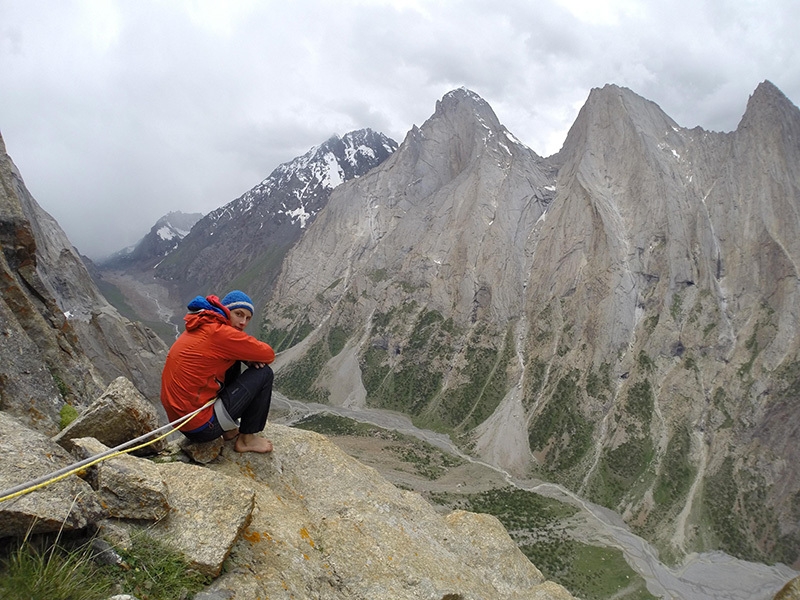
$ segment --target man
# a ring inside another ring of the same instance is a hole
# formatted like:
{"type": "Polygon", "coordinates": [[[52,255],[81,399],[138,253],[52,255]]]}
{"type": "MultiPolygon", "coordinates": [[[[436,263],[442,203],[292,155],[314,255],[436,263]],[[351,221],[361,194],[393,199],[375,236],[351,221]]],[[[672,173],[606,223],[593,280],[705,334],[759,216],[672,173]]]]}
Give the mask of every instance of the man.
{"type": "Polygon", "coordinates": [[[226,295],[221,302],[217,296],[197,297],[188,304],[189,313],[184,317],[185,329],[169,350],[162,374],[161,400],[170,421],[193,412],[213,398],[218,399],[180,427],[181,432],[193,442],[207,442],[222,436],[227,440],[235,439],[234,449],[238,452],[272,452],[272,442],[258,434],[265,428],[271,401],[273,373],[269,366],[276,356],[271,346],[243,332],[255,312],[252,301],[243,291],[235,290],[226,295]],[[241,371],[241,362],[249,367],[241,371]]]}

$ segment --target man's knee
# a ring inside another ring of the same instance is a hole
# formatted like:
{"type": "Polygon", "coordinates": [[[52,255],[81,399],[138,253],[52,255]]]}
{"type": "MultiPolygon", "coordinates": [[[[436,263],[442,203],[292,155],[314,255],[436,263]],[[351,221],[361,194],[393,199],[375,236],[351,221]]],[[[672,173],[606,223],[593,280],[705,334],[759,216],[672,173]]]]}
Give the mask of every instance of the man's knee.
{"type": "Polygon", "coordinates": [[[254,371],[253,375],[254,379],[258,380],[259,387],[263,388],[267,386],[271,386],[273,382],[274,376],[273,371],[269,365],[265,365],[259,368],[253,367],[248,368],[254,371]]]}

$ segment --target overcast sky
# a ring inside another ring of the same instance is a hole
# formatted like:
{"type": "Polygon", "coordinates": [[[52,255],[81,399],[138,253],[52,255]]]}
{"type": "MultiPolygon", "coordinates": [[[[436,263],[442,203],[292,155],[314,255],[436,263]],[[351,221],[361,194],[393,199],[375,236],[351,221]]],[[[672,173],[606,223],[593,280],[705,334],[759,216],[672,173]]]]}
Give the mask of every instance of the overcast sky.
{"type": "Polygon", "coordinates": [[[734,131],[753,90],[762,80],[770,80],[797,105],[800,101],[800,21],[797,0],[474,0],[470,1],[396,0],[220,1],[184,0],[0,0],[0,132],[33,197],[57,219],[79,251],[95,259],[138,241],[162,215],[175,210],[206,213],[233,200],[268,176],[274,168],[334,135],[369,126],[401,142],[410,128],[432,116],[437,99],[462,85],[483,96],[512,134],[543,157],[557,152],[591,89],[613,82],[655,102],[680,125],[718,131],[734,131]]]}

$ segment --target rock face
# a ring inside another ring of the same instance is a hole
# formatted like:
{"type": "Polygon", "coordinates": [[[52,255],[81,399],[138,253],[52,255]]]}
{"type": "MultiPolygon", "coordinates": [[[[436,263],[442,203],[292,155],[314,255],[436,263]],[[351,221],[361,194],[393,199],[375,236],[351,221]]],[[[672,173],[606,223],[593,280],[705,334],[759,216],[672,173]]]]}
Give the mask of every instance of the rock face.
{"type": "Polygon", "coordinates": [[[4,343],[0,344],[3,408],[32,422],[38,418],[44,424],[52,419],[39,418],[38,412],[52,417],[66,401],[86,406],[107,381],[121,375],[127,376],[148,398],[158,399],[160,372],[166,352],[166,345],[147,328],[121,317],[98,291],[81,259],[56,221],[39,206],[30,194],[0,139],[0,233],[3,248],[0,311],[4,343]]]}
{"type": "MultiPolygon", "coordinates": [[[[29,530],[33,533],[57,531],[62,527],[67,530],[83,528],[105,517],[107,513],[88,484],[74,476],[0,503],[0,538],[11,536],[24,536],[29,530]]],[[[44,435],[27,427],[23,423],[4,412],[0,412],[0,449],[2,458],[0,468],[0,492],[10,490],[26,482],[35,480],[68,466],[75,462],[72,456],[44,435]]]]}
{"type": "MultiPolygon", "coordinates": [[[[37,531],[95,527],[112,542],[124,545],[142,530],[181,552],[192,567],[216,579],[207,593],[216,597],[256,598],[273,597],[319,597],[344,600],[356,598],[417,599],[425,598],[570,600],[572,596],[562,586],[546,581],[538,569],[528,561],[495,517],[459,511],[443,516],[417,494],[397,489],[371,468],[356,461],[318,433],[269,424],[265,432],[276,444],[270,455],[236,454],[230,441],[223,446],[222,455],[204,467],[184,462],[187,457],[171,455],[175,462],[155,463],[143,458],[116,454],[83,470],[84,482],[75,475],[10,500],[0,500],[0,538],[24,534],[33,522],[37,531]]],[[[0,498],[7,488],[71,463],[71,457],[57,444],[0,411],[0,498]]],[[[142,402],[108,404],[101,398],[86,410],[96,415],[103,406],[110,421],[130,420],[139,428],[148,424],[142,402]]],[[[72,447],[78,459],[96,458],[109,450],[94,437],[70,438],[67,444],[63,435],[60,444],[72,447]]],[[[87,418],[79,432],[104,436],[103,424],[87,418]]]]}
{"type": "Polygon", "coordinates": [[[405,411],[421,424],[448,430],[475,454],[514,473],[552,478],[620,513],[638,532],[672,555],[716,547],[745,559],[799,561],[800,445],[792,442],[800,426],[798,399],[800,331],[795,317],[800,296],[800,111],[769,81],[757,87],[736,132],[720,133],[682,129],[656,105],[616,85],[592,90],[560,152],[544,160],[516,141],[481,98],[463,88],[445,95],[428,121],[413,130],[386,163],[333,191],[327,206],[285,260],[264,323],[265,340],[283,352],[278,361],[278,386],[291,396],[343,405],[370,405],[405,411]]]}
{"type": "Polygon", "coordinates": [[[236,454],[226,445],[224,460],[208,465],[215,471],[240,480],[245,476],[256,482],[256,505],[252,519],[231,552],[231,562],[248,568],[229,570],[214,583],[211,590],[231,590],[237,598],[294,597],[397,599],[450,598],[476,599],[569,598],[573,597],[561,586],[545,581],[540,571],[525,558],[495,517],[457,511],[443,517],[417,494],[396,489],[375,471],[352,458],[318,434],[270,424],[264,433],[276,444],[272,455],[236,454]]]}
{"type": "Polygon", "coordinates": [[[212,212],[197,222],[190,232],[155,270],[156,277],[164,281],[181,300],[182,306],[193,295],[215,293],[222,296],[231,288],[244,288],[260,308],[271,292],[273,282],[285,254],[314,220],[318,211],[325,205],[332,190],[341,183],[361,176],[384,161],[397,147],[396,142],[379,133],[366,129],[348,133],[342,137],[334,136],[319,146],[312,148],[304,155],[279,166],[263,181],[237,199],[212,212]]]}
{"type": "MultiPolygon", "coordinates": [[[[156,408],[141,395],[131,382],[123,377],[117,377],[94,402],[73,421],[53,437],[53,440],[72,452],[72,439],[90,436],[109,447],[115,447],[145,435],[158,428],[159,420],[156,408]]],[[[164,448],[165,444],[160,441],[146,447],[142,452],[146,454],[152,454],[164,448]]]]}

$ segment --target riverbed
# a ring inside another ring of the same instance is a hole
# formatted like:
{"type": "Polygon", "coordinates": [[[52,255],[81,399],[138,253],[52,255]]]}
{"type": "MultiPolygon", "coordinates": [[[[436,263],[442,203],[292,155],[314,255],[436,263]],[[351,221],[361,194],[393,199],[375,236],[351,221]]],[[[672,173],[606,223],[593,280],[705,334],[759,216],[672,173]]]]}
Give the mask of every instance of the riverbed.
{"type": "Polygon", "coordinates": [[[385,410],[348,408],[293,401],[276,392],[272,401],[280,414],[274,421],[290,424],[312,414],[327,413],[338,415],[415,437],[469,462],[481,465],[498,473],[507,484],[566,502],[580,509],[588,528],[584,533],[587,542],[617,548],[622,551],[628,564],[644,579],[650,592],[657,597],[673,600],[771,600],[780,588],[800,573],[785,565],[768,565],[740,560],[719,551],[690,554],[679,567],[669,567],[659,561],[657,551],[648,542],[632,533],[619,515],[608,509],[589,502],[559,485],[542,481],[518,479],[494,466],[464,454],[446,435],[415,427],[406,415],[385,410]]]}

